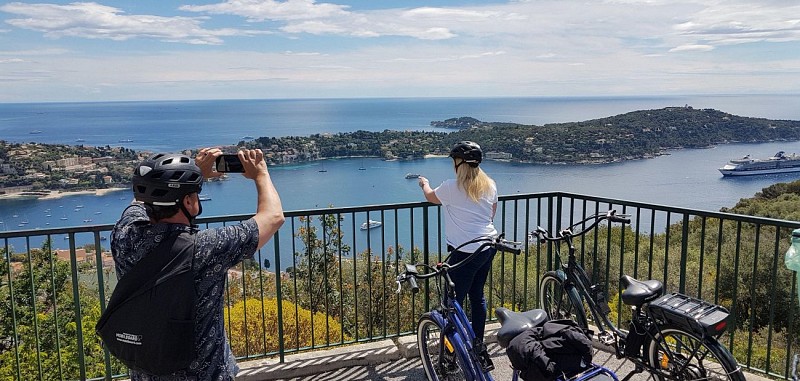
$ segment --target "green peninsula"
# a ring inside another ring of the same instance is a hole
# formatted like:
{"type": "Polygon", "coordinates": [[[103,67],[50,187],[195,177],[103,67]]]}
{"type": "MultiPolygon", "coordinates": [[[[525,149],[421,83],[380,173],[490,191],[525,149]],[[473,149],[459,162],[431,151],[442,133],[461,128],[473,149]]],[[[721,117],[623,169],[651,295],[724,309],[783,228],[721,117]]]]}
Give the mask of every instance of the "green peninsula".
{"type": "MultiPolygon", "coordinates": [[[[304,136],[272,137],[266,136],[236,143],[223,149],[234,151],[237,147],[262,148],[270,165],[292,164],[337,157],[377,157],[387,160],[407,160],[420,159],[430,155],[446,155],[455,142],[465,140],[479,141],[489,159],[526,163],[549,164],[567,163],[578,164],[605,163],[654,157],[673,149],[690,148],[704,148],[720,144],[744,142],[800,141],[800,121],[767,119],[737,116],[713,109],[696,109],[687,106],[637,111],[609,117],[578,122],[546,124],[541,126],[504,122],[484,122],[469,116],[431,122],[431,126],[442,129],[434,132],[385,130],[381,132],[362,131],[304,136]]],[[[146,153],[123,148],[76,146],[34,143],[10,143],[0,140],[0,195],[27,192],[35,197],[37,191],[71,191],[116,188],[127,185],[133,167],[146,153]]]]}
{"type": "Polygon", "coordinates": [[[547,124],[541,126],[501,122],[485,122],[469,117],[463,117],[431,122],[432,126],[441,128],[447,132],[396,131],[371,132],[363,131],[334,134],[318,134],[307,137],[262,137],[250,142],[239,142],[250,148],[263,148],[268,154],[270,163],[274,164],[350,156],[371,156],[391,160],[398,159],[405,160],[422,158],[426,155],[446,155],[455,141],[472,140],[480,143],[489,158],[516,162],[545,164],[564,163],[604,163],[653,157],[672,149],[691,148],[704,148],[720,144],[746,142],[793,141],[800,140],[800,121],[764,119],[738,116],[712,109],[697,109],[687,106],[637,111],[609,117],[578,122],[547,124]]]}

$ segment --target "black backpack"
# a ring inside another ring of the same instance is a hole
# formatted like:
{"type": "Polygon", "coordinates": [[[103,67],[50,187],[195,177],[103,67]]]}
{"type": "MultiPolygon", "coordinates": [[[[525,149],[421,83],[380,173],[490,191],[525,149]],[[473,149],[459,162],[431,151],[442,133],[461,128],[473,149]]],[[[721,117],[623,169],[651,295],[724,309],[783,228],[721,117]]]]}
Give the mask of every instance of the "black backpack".
{"type": "Polygon", "coordinates": [[[192,269],[195,248],[194,237],[188,229],[174,231],[151,252],[138,262],[134,267],[117,285],[112,294],[107,308],[102,314],[95,329],[108,351],[130,368],[154,375],[167,375],[188,367],[196,357],[194,335],[196,294],[192,269]]]}
{"type": "Polygon", "coordinates": [[[511,340],[507,349],[507,354],[514,369],[520,370],[520,378],[527,381],[532,380],[542,381],[547,380],[554,380],[561,376],[569,377],[586,370],[590,367],[593,353],[591,337],[591,331],[586,332],[573,321],[564,319],[548,321],[541,326],[528,329],[511,340]]]}

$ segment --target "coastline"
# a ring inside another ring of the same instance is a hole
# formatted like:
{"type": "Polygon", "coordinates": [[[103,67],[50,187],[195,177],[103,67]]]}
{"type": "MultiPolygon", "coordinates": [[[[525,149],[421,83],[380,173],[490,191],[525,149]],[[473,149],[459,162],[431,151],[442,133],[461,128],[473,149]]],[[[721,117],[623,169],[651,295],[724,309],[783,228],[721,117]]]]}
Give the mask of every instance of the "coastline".
{"type": "Polygon", "coordinates": [[[44,200],[51,200],[76,195],[91,195],[102,196],[112,192],[130,189],[127,187],[117,187],[113,188],[108,188],[92,190],[72,191],[58,191],[52,190],[34,191],[16,192],[18,193],[4,194],[0,195],[0,201],[7,200],[33,199],[44,200]]]}

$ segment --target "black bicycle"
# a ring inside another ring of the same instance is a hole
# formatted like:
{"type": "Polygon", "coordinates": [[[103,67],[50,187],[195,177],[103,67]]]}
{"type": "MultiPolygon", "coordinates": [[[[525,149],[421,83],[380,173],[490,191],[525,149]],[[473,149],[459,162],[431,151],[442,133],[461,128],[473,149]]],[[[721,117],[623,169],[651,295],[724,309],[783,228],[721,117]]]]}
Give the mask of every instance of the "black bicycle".
{"type": "Polygon", "coordinates": [[[623,290],[620,300],[633,309],[628,332],[617,329],[608,316],[611,310],[605,299],[605,293],[601,284],[592,284],[586,272],[577,260],[572,240],[587,233],[604,221],[629,224],[631,220],[624,215],[617,215],[613,210],[605,213],[592,215],[560,231],[554,236],[541,227],[530,234],[541,242],[554,242],[555,270],[545,273],[540,282],[540,304],[551,319],[573,319],[581,326],[588,329],[587,313],[590,314],[598,332],[597,338],[600,343],[613,348],[618,358],[625,358],[636,366],[622,381],[628,380],[634,375],[646,370],[657,380],[721,380],[744,381],[745,377],[734,357],[717,339],[725,332],[729,313],[725,308],[679,293],[663,293],[663,282],[656,280],[638,280],[625,274],[621,277],[620,286],[623,290]],[[569,246],[569,256],[566,264],[561,264],[560,253],[561,242],[569,246]],[[572,231],[580,226],[586,226],[582,230],[572,231]]]}

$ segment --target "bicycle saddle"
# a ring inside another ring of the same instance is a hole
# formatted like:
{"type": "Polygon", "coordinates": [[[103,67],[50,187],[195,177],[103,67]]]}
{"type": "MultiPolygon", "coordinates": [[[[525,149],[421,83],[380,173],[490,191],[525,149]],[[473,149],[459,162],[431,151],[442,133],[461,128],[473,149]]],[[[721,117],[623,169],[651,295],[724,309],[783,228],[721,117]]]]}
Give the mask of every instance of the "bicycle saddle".
{"type": "Polygon", "coordinates": [[[518,335],[530,328],[536,327],[545,323],[548,319],[546,312],[541,309],[536,309],[523,312],[515,312],[503,307],[498,307],[495,311],[495,315],[500,322],[501,327],[497,332],[497,340],[502,348],[507,348],[511,340],[518,335]]]}
{"type": "Polygon", "coordinates": [[[663,285],[661,281],[655,280],[651,280],[641,281],[627,275],[623,275],[620,280],[620,283],[624,290],[621,297],[624,304],[640,307],[645,303],[655,300],[663,294],[663,285]]]}

